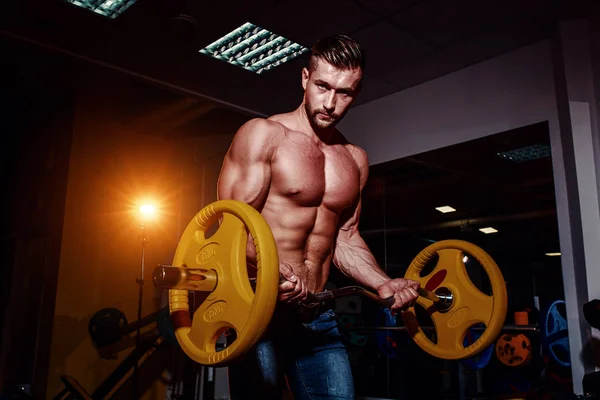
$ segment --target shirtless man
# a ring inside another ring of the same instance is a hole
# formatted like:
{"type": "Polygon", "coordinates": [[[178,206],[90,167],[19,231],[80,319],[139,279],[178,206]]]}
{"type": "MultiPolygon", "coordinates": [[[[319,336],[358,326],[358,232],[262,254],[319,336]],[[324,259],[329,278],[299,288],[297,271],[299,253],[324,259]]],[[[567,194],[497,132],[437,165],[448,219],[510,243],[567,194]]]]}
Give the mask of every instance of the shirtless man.
{"type": "Polygon", "coordinates": [[[288,280],[280,285],[278,305],[269,329],[258,344],[245,359],[229,368],[231,399],[263,399],[280,398],[284,375],[296,400],[312,398],[354,399],[354,386],[347,354],[337,327],[333,312],[328,305],[307,310],[299,303],[306,298],[307,291],[317,293],[324,290],[332,264],[363,286],[377,291],[382,298],[394,296],[393,312],[412,305],[417,298],[418,283],[400,278],[392,279],[383,272],[357,230],[361,209],[361,192],[368,178],[368,158],[363,150],[347,141],[335,126],[344,116],[359,93],[364,67],[364,55],[357,41],[342,34],[320,39],[314,46],[308,66],[302,70],[303,101],[296,110],[264,119],[252,119],[239,129],[224,160],[218,184],[218,199],[236,199],[247,203],[259,210],[270,226],[276,241],[280,262],[280,273],[288,280]]]}

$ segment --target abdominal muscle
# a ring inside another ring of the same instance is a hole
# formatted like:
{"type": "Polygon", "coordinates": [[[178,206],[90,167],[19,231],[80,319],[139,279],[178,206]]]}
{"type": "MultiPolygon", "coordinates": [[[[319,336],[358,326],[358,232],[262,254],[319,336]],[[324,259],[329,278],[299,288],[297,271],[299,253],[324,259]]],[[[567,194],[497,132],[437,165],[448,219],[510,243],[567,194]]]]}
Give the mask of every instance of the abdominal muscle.
{"type": "MultiPolygon", "coordinates": [[[[274,204],[268,201],[261,213],[272,230],[278,250],[279,262],[288,264],[299,278],[304,279],[309,291],[313,293],[323,292],[329,274],[333,244],[333,240],[336,230],[338,219],[337,214],[327,209],[323,205],[316,207],[303,207],[293,203],[290,199],[281,198],[274,204]]],[[[254,249],[249,248],[249,257],[254,258],[254,249]]]]}

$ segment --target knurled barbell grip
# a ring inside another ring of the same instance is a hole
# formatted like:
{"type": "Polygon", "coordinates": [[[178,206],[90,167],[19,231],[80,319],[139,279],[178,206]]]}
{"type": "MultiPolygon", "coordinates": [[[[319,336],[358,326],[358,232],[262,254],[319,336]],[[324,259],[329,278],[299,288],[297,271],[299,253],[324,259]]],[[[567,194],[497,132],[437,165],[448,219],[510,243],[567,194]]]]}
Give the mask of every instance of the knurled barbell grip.
{"type": "MultiPolygon", "coordinates": [[[[307,293],[307,298],[300,304],[307,306],[312,306],[325,301],[354,294],[362,295],[368,297],[385,307],[390,307],[393,303],[393,297],[383,299],[371,292],[361,287],[355,286],[351,286],[323,292],[317,294],[310,292],[307,293]]],[[[282,284],[288,280],[280,274],[279,284],[282,284]]]]}
{"type": "MultiPolygon", "coordinates": [[[[362,287],[356,286],[348,286],[315,294],[310,292],[308,292],[306,300],[301,303],[310,306],[328,300],[351,295],[360,295],[368,298],[389,309],[394,303],[394,297],[382,298],[376,294],[362,287]]],[[[420,287],[416,290],[420,296],[428,299],[438,304],[441,300],[437,294],[420,287]]],[[[286,280],[280,273],[280,284],[286,281],[286,280]]]]}
{"type": "Polygon", "coordinates": [[[394,302],[393,296],[386,298],[382,298],[370,291],[358,286],[348,286],[315,294],[309,292],[306,300],[302,303],[305,305],[311,305],[332,299],[354,295],[360,295],[374,301],[380,305],[388,308],[392,306],[394,302]]]}

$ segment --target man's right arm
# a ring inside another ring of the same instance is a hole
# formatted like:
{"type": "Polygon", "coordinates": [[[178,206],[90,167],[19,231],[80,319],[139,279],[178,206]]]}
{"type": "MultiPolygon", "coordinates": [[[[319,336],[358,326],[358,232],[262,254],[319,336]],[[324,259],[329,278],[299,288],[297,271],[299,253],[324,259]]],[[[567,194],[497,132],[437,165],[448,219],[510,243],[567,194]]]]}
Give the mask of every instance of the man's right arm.
{"type": "Polygon", "coordinates": [[[218,181],[217,194],[219,200],[228,199],[238,200],[246,203],[261,211],[267,197],[271,181],[271,163],[278,134],[279,127],[274,123],[263,119],[253,119],[244,124],[237,132],[224,159],[218,181]]]}
{"type": "MultiPolygon", "coordinates": [[[[271,164],[282,129],[279,124],[263,119],[253,119],[244,124],[237,132],[225,157],[218,181],[217,194],[219,200],[231,199],[245,202],[261,212],[264,205],[271,186],[271,164]]],[[[281,275],[287,280],[279,285],[279,300],[290,302],[305,300],[307,291],[305,284],[295,276],[290,266],[280,263],[279,267],[281,275]]],[[[248,240],[247,257],[251,264],[255,262],[256,255],[253,240],[248,240]]]]}

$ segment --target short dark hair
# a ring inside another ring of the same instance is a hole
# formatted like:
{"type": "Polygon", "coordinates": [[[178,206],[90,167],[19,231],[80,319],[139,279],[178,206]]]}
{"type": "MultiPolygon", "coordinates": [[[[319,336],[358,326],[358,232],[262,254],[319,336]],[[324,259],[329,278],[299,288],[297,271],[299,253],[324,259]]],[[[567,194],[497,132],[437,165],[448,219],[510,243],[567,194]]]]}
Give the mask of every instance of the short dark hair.
{"type": "Polygon", "coordinates": [[[311,48],[312,53],[309,62],[309,70],[313,70],[316,68],[315,59],[321,59],[333,66],[339,69],[351,69],[360,68],[363,73],[366,65],[365,54],[360,44],[357,40],[342,34],[338,34],[319,39],[311,48]]]}

